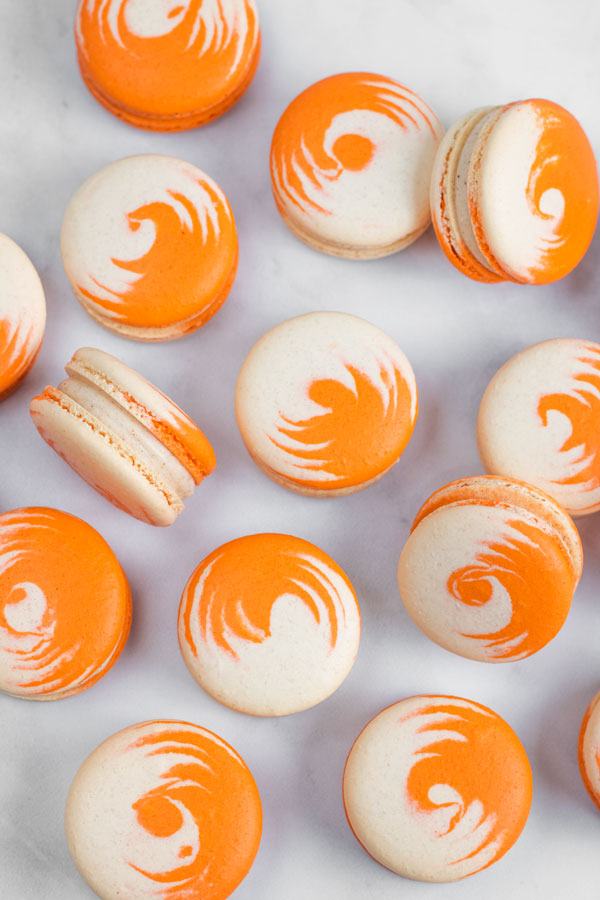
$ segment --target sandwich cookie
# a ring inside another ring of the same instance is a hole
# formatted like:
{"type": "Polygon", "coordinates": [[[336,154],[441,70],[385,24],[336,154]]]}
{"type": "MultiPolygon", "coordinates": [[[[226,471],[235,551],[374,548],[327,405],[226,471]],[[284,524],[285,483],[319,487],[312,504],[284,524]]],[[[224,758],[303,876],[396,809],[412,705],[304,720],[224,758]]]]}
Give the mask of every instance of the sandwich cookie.
{"type": "Polygon", "coordinates": [[[398,570],[399,593],[410,616],[428,637],[446,649],[465,657],[484,662],[508,662],[525,658],[543,648],[562,628],[581,574],[583,562],[581,543],[573,521],[558,503],[534,487],[508,478],[477,476],[452,483],[434,493],[419,510],[409,538],[401,554],[398,570]]]}
{"type": "Polygon", "coordinates": [[[396,703],[379,713],[362,731],[348,755],[343,781],[343,795],[347,819],[356,838],[375,860],[400,875],[419,881],[450,882],[475,874],[500,859],[518,839],[525,825],[531,804],[532,778],[528,758],[516,734],[500,716],[476,702],[449,696],[415,696],[396,703]]]}
{"type": "Polygon", "coordinates": [[[0,514],[0,690],[17,697],[35,700],[56,700],[76,694],[90,687],[108,671],[120,655],[128,636],[131,618],[131,598],[127,580],[113,552],[97,531],[80,519],[61,511],[47,508],[26,508],[0,514]]]}
{"type": "Polygon", "coordinates": [[[580,124],[567,110],[548,100],[531,99],[501,106],[478,109],[464,116],[449,129],[439,146],[433,168],[431,187],[431,205],[434,228],[443,251],[456,268],[473,279],[484,282],[511,281],[526,284],[543,284],[553,282],[567,275],[582,259],[592,239],[598,214],[599,194],[597,166],[591,146],[580,124]]]}
{"type": "Polygon", "coordinates": [[[580,731],[578,752],[580,772],[585,786],[593,801],[600,807],[600,693],[598,693],[591,702],[584,717],[580,731]]]}
{"type": "Polygon", "coordinates": [[[334,561],[313,544],[292,536],[280,534],[257,534],[231,541],[213,552],[194,571],[184,590],[179,611],[179,643],[187,667],[200,686],[220,702],[240,712],[263,716],[286,715],[314,706],[332,694],[346,677],[356,657],[360,635],[360,613],[354,590],[346,575],[334,561]]]}
{"type": "Polygon", "coordinates": [[[131,125],[157,131],[177,131],[198,127],[223,114],[240,98],[252,81],[260,56],[260,32],[254,0],[80,0],[76,14],[75,35],[79,66],[84,82],[94,97],[111,113],[131,125]]]}
{"type": "Polygon", "coordinates": [[[236,415],[243,439],[250,454],[260,468],[278,483],[300,493],[313,496],[335,496],[359,490],[378,480],[396,463],[411,437],[417,415],[417,390],[413,371],[404,354],[390,337],[363,319],[337,312],[314,312],[289,320],[275,327],[258,341],[243,364],[236,386],[236,415]]]}
{"type": "Polygon", "coordinates": [[[69,849],[80,874],[102,900],[226,900],[249,872],[258,849],[262,827],[261,801],[253,777],[239,754],[218,736],[196,725],[177,721],[152,721],[126,728],[106,740],[84,761],[71,786],[66,803],[65,826],[69,849]]]}
{"type": "Polygon", "coordinates": [[[97,349],[83,348],[76,352],[66,368],[69,377],[56,388],[49,386],[31,402],[31,417],[42,437],[79,475],[114,505],[138,519],[156,526],[169,526],[183,509],[183,501],[215,466],[214,451],[204,435],[182,410],[138,373],[109,354],[97,349]]]}
{"type": "Polygon", "coordinates": [[[494,474],[511,476],[536,485],[559,501],[572,516],[581,516],[600,510],[600,345],[586,340],[565,338],[548,340],[529,347],[510,359],[493,377],[484,393],[479,412],[477,431],[480,456],[487,471],[494,474]]]}
{"type": "Polygon", "coordinates": [[[64,267],[76,297],[88,314],[107,329],[128,338],[143,341],[169,340],[186,334],[204,325],[224,303],[234,281],[238,257],[237,234],[232,212],[226,197],[215,182],[194,166],[172,157],[155,155],[143,155],[122,159],[105,167],[92,176],[79,188],[68,205],[62,224],[61,245],[64,267]]]}
{"type": "Polygon", "coordinates": [[[26,254],[6,235],[0,234],[0,400],[12,392],[25,377],[35,361],[41,346],[45,330],[46,312],[45,296],[39,276],[26,254]]]}
{"type": "Polygon", "coordinates": [[[390,78],[368,73],[346,73],[329,77],[310,86],[289,105],[275,129],[271,150],[271,172],[275,202],[286,224],[297,237],[316,250],[351,259],[365,259],[385,256],[403,249],[419,237],[431,223],[428,197],[433,158],[444,130],[434,112],[417,94],[390,78]]]}

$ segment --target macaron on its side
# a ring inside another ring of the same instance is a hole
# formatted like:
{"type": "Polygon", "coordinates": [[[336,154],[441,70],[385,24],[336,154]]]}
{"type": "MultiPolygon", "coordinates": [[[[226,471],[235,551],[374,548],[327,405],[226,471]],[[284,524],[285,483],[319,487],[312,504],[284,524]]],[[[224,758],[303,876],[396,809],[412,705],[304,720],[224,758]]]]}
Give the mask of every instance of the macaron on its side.
{"type": "Polygon", "coordinates": [[[392,79],[370,73],[356,72],[331,76],[310,86],[287,107],[274,132],[271,149],[271,171],[274,200],[285,222],[294,234],[314,249],[348,259],[370,259],[394,253],[412,243],[430,224],[428,194],[431,166],[443,129],[430,107],[416,94],[392,79]]]}
{"type": "Polygon", "coordinates": [[[62,224],[61,245],[64,266],[75,295],[87,312],[103,326],[123,336],[142,341],[172,340],[200,327],[222,306],[233,284],[238,264],[238,242],[234,218],[226,196],[214,181],[194,166],[173,157],[157,155],[141,155],[118,160],[95,173],[78,189],[68,205],[62,224]]]}
{"type": "Polygon", "coordinates": [[[154,0],[127,4],[125,0],[113,0],[109,8],[100,0],[80,0],[75,23],[75,36],[79,66],[84,82],[96,100],[115,116],[136,127],[163,132],[186,130],[206,124],[229,110],[243,95],[253,79],[260,57],[260,33],[254,0],[222,0],[218,3],[159,4],[154,0]]]}
{"type": "Polygon", "coordinates": [[[578,746],[578,758],[581,776],[588,793],[596,805],[600,808],[600,692],[594,698],[587,709],[581,725],[578,746]]]}
{"type": "Polygon", "coordinates": [[[69,850],[81,876],[102,900],[118,900],[121,896],[136,900],[153,900],[165,896],[177,900],[198,896],[206,900],[225,900],[235,890],[251,868],[259,846],[262,828],[262,811],[258,789],[246,764],[232,747],[212,732],[191,723],[175,721],[154,721],[128,727],[103,742],[82,764],[71,785],[65,808],[65,829],[69,850]]]}
{"type": "Polygon", "coordinates": [[[275,534],[257,534],[231,541],[211,553],[195,570],[185,587],[180,604],[178,629],[181,652],[189,671],[202,688],[221,703],[240,712],[257,716],[281,716],[307,709],[326,699],[337,689],[349,673],[357,653],[360,636],[360,614],[355,593],[346,575],[329,556],[311,543],[289,535],[275,534]]]}
{"type": "Polygon", "coordinates": [[[399,875],[419,881],[450,882],[475,874],[499,860],[514,844],[525,826],[531,804],[532,776],[527,756],[516,734],[500,716],[478,703],[454,697],[426,695],[401,700],[379,713],[361,732],[348,755],[343,778],[343,801],[349,825],[360,844],[376,861],[399,875]]]}
{"type": "Polygon", "coordinates": [[[38,275],[32,263],[22,249],[6,235],[0,234],[0,401],[9,395],[24,379],[33,365],[41,348],[46,323],[46,307],[44,291],[38,275]]]}

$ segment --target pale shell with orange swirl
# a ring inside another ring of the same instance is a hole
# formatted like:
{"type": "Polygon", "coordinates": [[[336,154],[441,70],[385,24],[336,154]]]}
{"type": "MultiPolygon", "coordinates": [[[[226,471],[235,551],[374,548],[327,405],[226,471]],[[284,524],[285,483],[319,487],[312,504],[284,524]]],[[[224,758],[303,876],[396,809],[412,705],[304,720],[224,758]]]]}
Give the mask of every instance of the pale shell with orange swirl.
{"type": "Polygon", "coordinates": [[[106,740],[84,761],[71,786],[66,804],[65,825],[69,849],[80,873],[102,900],[115,900],[118,896],[132,900],[188,900],[194,896],[206,900],[225,900],[246,876],[257,852],[263,825],[259,794],[249,769],[235,750],[215,734],[196,725],[177,721],[154,721],[128,727],[106,740]]]}
{"type": "Polygon", "coordinates": [[[502,857],[519,837],[528,817],[532,790],[531,770],[525,752],[514,731],[493,711],[473,701],[447,696],[417,696],[400,701],[379,713],[362,731],[348,755],[343,781],[344,803],[349,824],[364,849],[384,866],[405,877],[423,881],[450,882],[477,873],[502,857]]]}
{"type": "Polygon", "coordinates": [[[346,575],[334,561],[313,544],[292,536],[280,534],[257,534],[231,541],[211,553],[192,574],[183,593],[179,613],[179,642],[186,665],[199,684],[217,700],[237,710],[255,715],[285,715],[316,705],[335,691],[348,674],[357,653],[360,634],[360,615],[355,593],[346,575]]]}
{"type": "Polygon", "coordinates": [[[578,750],[579,765],[582,778],[588,792],[595,803],[600,809],[600,693],[598,693],[591,702],[583,719],[580,732],[578,750]]]}

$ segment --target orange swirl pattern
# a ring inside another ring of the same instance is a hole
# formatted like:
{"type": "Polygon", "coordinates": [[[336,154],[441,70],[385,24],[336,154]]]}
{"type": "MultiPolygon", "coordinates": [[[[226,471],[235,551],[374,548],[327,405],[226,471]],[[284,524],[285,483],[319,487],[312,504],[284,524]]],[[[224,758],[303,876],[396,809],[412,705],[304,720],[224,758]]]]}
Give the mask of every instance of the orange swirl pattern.
{"type": "Polygon", "coordinates": [[[0,320],[0,398],[13,389],[28,372],[36,358],[40,348],[40,344],[37,338],[38,327],[34,324],[23,323],[20,319],[5,318],[0,320]]]}

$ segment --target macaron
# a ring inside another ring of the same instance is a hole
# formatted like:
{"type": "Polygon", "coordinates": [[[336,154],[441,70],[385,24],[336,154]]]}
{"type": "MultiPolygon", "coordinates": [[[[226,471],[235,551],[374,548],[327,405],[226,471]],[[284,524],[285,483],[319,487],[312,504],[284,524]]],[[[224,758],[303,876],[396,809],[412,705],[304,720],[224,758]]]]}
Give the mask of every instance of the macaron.
{"type": "Polygon", "coordinates": [[[115,506],[142,521],[157,526],[169,526],[183,509],[183,500],[193,493],[194,487],[213,471],[215,464],[214,451],[203,433],[182,410],[138,373],[108,353],[93,348],[82,348],[76,352],[66,367],[68,377],[56,388],[49,386],[31,402],[31,417],[42,437],[79,475],[115,506]]]}
{"type": "Polygon", "coordinates": [[[598,693],[591,702],[585,714],[580,731],[578,750],[580,772],[585,786],[593,801],[600,807],[600,693],[598,693]]]}
{"type": "Polygon", "coordinates": [[[76,192],[67,207],[62,224],[61,245],[64,267],[75,296],[89,315],[112,332],[139,341],[162,341],[180,337],[201,327],[219,310],[228,295],[236,274],[238,255],[237,234],[232,212],[226,197],[214,181],[194,166],[173,157],[156,155],[142,155],[122,159],[107,166],[90,177],[76,192]]]}
{"type": "Polygon", "coordinates": [[[580,124],[568,111],[552,101],[541,99],[530,99],[501,106],[480,108],[462,117],[448,130],[437,150],[431,181],[431,204],[433,223],[442,250],[456,268],[474,280],[485,282],[511,281],[524,284],[546,284],[564,277],[581,261],[592,239],[598,215],[599,193],[597,166],[591,146],[580,124]]]}
{"type": "Polygon", "coordinates": [[[44,334],[46,317],[46,307],[44,291],[38,275],[32,263],[20,247],[4,234],[0,234],[0,401],[13,391],[25,377],[34,363],[40,350],[44,334]]]}
{"type": "Polygon", "coordinates": [[[34,700],[56,700],[76,694],[94,685],[116,662],[127,640],[131,618],[131,598],[127,579],[111,548],[95,529],[77,517],[54,509],[33,507],[0,513],[0,690],[19,698],[34,700]]]}
{"type": "Polygon", "coordinates": [[[349,673],[357,653],[360,635],[360,613],[355,593],[347,576],[327,554],[307,541],[286,534],[256,534],[233,540],[214,551],[197,567],[187,583],[180,603],[178,628],[181,651],[189,671],[203,689],[221,703],[240,712],[261,716],[276,716],[290,714],[313,706],[330,696],[349,673]]]}
{"type": "Polygon", "coordinates": [[[65,827],[69,849],[80,874],[101,900],[150,900],[163,897],[172,900],[226,900],[246,876],[257,853],[263,825],[259,792],[248,768],[236,751],[217,735],[196,725],[178,721],[153,721],[127,727],[102,743],[82,764],[71,786],[66,802],[65,827]]]}
{"type": "Polygon", "coordinates": [[[332,255],[353,259],[366,259],[385,256],[403,249],[419,237],[431,223],[428,196],[433,161],[443,130],[435,113],[417,94],[392,79],[370,73],[354,72],[330,76],[310,86],[287,107],[274,132],[271,150],[271,173],[275,202],[287,226],[301,240],[313,248],[332,255]]]}
{"type": "Polygon", "coordinates": [[[499,715],[479,703],[455,697],[430,695],[407,698],[389,706],[372,719],[359,735],[348,756],[343,779],[344,806],[350,827],[363,848],[378,862],[399,875],[419,881],[451,882],[479,872],[500,859],[519,838],[528,817],[532,793],[532,776],[527,756],[516,734],[499,715]]]}
{"type": "Polygon", "coordinates": [[[511,476],[536,485],[561,503],[572,516],[582,516],[600,510],[600,344],[581,339],[561,338],[542,342],[525,349],[509,360],[494,376],[485,390],[479,410],[477,433],[480,456],[487,471],[494,474],[511,476]]]}
{"type": "Polygon", "coordinates": [[[235,398],[237,421],[248,452],[260,468],[276,482],[294,491],[311,496],[333,496],[352,493],[377,481],[398,461],[412,434],[417,415],[417,390],[413,371],[405,355],[389,336],[361,318],[337,312],[314,312],[283,322],[265,334],[251,350],[242,367],[237,382],[235,398]]]}
{"type": "Polygon", "coordinates": [[[156,131],[178,131],[198,127],[220,116],[236,103],[249,86],[255,73],[260,54],[260,33],[255,0],[109,0],[80,0],[76,13],[75,34],[78,61],[82,77],[91,94],[111,113],[131,125],[156,131]]]}
{"type": "Polygon", "coordinates": [[[434,493],[419,510],[399,560],[398,579],[401,597],[411,618],[428,637],[449,651],[476,661],[496,663],[522,659],[536,653],[557,635],[566,619],[582,571],[583,559],[580,539],[572,520],[559,504],[535,487],[508,478],[478,476],[451,483],[434,493]]]}

